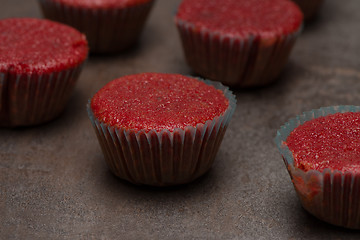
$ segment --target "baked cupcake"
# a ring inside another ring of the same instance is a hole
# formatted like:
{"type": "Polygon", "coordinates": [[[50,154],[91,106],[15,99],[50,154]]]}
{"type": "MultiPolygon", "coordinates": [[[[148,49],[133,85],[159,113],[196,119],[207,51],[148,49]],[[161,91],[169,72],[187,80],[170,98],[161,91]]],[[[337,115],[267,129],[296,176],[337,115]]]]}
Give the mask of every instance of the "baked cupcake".
{"type": "Polygon", "coordinates": [[[296,4],[288,0],[183,0],[179,7],[175,17],[175,21],[180,34],[185,55],[188,65],[198,74],[212,80],[220,81],[227,85],[235,87],[254,87],[268,84],[278,77],[286,62],[297,37],[302,29],[303,14],[296,4]]]}
{"type": "Polygon", "coordinates": [[[304,15],[305,20],[310,20],[314,18],[319,10],[323,2],[323,0],[292,0],[297,3],[301,9],[304,15]]]}
{"type": "Polygon", "coordinates": [[[0,20],[0,126],[26,126],[38,124],[49,121],[59,115],[63,110],[74,87],[82,66],[87,57],[88,50],[87,42],[85,36],[76,30],[68,26],[50,21],[37,19],[23,18],[13,18],[9,19],[0,20]]]}
{"type": "Polygon", "coordinates": [[[43,14],[46,18],[64,23],[73,27],[84,33],[89,41],[90,51],[94,53],[112,53],[121,51],[128,48],[136,42],[144,26],[145,22],[153,4],[154,0],[65,0],[39,0],[43,14]]]}
{"type": "Polygon", "coordinates": [[[311,111],[292,119],[279,130],[276,137],[276,143],[281,153],[290,175],[294,186],[304,208],[313,215],[322,220],[332,224],[349,228],[360,229],[360,223],[360,113],[360,107],[354,106],[338,106],[334,107],[329,107],[311,111]]]}
{"type": "Polygon", "coordinates": [[[141,184],[157,186],[167,186],[188,183],[202,175],[210,169],[236,105],[235,97],[229,89],[218,83],[175,74],[151,73],[144,73],[126,76],[112,81],[106,85],[93,96],[88,105],[88,113],[95,130],[107,163],[114,174],[121,178],[136,184],[141,184]]]}

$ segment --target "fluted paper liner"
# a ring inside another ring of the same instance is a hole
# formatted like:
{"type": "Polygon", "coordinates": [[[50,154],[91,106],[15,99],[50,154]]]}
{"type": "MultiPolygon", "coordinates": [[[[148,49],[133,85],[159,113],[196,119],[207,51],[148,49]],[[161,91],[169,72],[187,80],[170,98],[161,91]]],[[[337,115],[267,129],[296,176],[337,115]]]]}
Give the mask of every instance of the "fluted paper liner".
{"type": "Polygon", "coordinates": [[[332,106],[310,111],[303,114],[289,121],[278,130],[275,141],[282,156],[291,178],[296,191],[304,208],[313,215],[322,220],[335,225],[356,229],[360,229],[360,173],[344,172],[327,169],[321,172],[316,170],[311,170],[306,172],[296,167],[295,168],[293,155],[289,149],[284,143],[291,132],[303,123],[312,119],[340,112],[360,112],[360,107],[356,106],[332,106]]]}
{"type": "Polygon", "coordinates": [[[0,126],[4,127],[27,126],[34,125],[46,122],[58,116],[63,110],[71,94],[82,68],[82,64],[62,71],[50,73],[30,73],[26,74],[7,72],[0,73],[0,126]]]}
{"type": "Polygon", "coordinates": [[[74,6],[51,0],[39,0],[44,16],[49,19],[67,24],[77,29],[81,32],[85,34],[89,43],[90,51],[94,53],[108,53],[121,51],[129,47],[136,42],[142,30],[148,15],[155,0],[129,7],[107,8],[90,8],[74,6]]]}
{"type": "Polygon", "coordinates": [[[301,9],[304,15],[305,20],[311,20],[314,18],[321,7],[323,3],[323,0],[293,0],[301,9]]]}
{"type": "Polygon", "coordinates": [[[189,66],[197,73],[204,77],[212,80],[219,81],[227,85],[235,87],[251,87],[262,86],[270,83],[276,79],[282,70],[287,61],[292,48],[296,40],[302,29],[302,26],[292,34],[268,38],[261,38],[255,33],[252,35],[246,35],[239,37],[212,32],[204,28],[199,28],[189,22],[174,18],[180,35],[186,60],[189,66]]]}
{"type": "Polygon", "coordinates": [[[157,186],[165,186],[182,184],[187,183],[199,177],[209,170],[212,165],[230,120],[235,110],[236,104],[236,98],[228,88],[219,83],[208,81],[203,81],[207,84],[212,85],[217,89],[223,91],[224,95],[229,101],[229,105],[224,114],[206,122],[205,124],[200,123],[195,126],[188,126],[183,129],[176,128],[173,132],[166,130],[159,132],[152,130],[148,132],[144,130],[139,131],[129,130],[112,126],[99,121],[94,115],[90,106],[90,99],[87,106],[89,117],[92,123],[96,133],[107,163],[113,173],[121,178],[136,184],[143,184],[157,186]]]}

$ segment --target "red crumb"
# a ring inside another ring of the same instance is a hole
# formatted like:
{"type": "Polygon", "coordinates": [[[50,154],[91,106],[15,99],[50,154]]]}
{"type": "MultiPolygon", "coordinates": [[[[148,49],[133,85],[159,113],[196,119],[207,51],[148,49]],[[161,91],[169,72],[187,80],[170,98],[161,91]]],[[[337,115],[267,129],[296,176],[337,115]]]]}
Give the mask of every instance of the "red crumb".
{"type": "Polygon", "coordinates": [[[88,51],[87,42],[85,36],[76,30],[68,26],[47,20],[23,18],[15,18],[11,19],[5,19],[0,21],[0,72],[31,73],[48,73],[62,70],[79,65],[86,59],[88,51]]]}
{"type": "Polygon", "coordinates": [[[221,91],[196,79],[176,74],[148,73],[129,75],[110,82],[94,95],[91,102],[91,107],[96,117],[101,121],[117,127],[138,131],[143,129],[148,132],[153,129],[159,132],[164,129],[172,131],[176,128],[184,129],[187,126],[196,126],[196,124],[205,122],[223,114],[229,106],[228,101],[221,91]]]}
{"type": "Polygon", "coordinates": [[[105,8],[124,7],[129,7],[138,5],[146,3],[152,1],[150,0],[54,0],[52,1],[58,2],[72,6],[88,8],[105,8]]]}
{"type": "Polygon", "coordinates": [[[286,34],[292,33],[298,30],[302,24],[303,16],[301,11],[296,4],[288,0],[195,0],[183,0],[179,7],[176,17],[182,20],[193,24],[200,29],[204,28],[213,32],[217,32],[231,36],[246,36],[250,35],[259,36],[280,36],[286,34]]]}
{"type": "Polygon", "coordinates": [[[287,145],[293,154],[295,162],[295,166],[306,171],[313,169],[321,171],[327,168],[334,170],[339,170],[343,172],[351,171],[352,172],[360,172],[360,113],[339,113],[317,118],[306,122],[292,131],[286,141],[287,145]]]}

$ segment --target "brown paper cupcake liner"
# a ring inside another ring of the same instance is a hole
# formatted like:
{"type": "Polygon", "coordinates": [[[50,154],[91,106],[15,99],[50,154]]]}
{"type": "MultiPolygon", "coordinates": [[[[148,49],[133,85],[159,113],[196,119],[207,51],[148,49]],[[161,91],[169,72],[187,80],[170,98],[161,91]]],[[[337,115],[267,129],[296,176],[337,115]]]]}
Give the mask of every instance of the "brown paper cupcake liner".
{"type": "Polygon", "coordinates": [[[306,172],[296,167],[295,168],[293,155],[289,149],[284,143],[291,132],[306,121],[319,117],[340,112],[360,112],[360,107],[356,106],[334,106],[311,111],[292,119],[283,126],[277,133],[275,141],[282,156],[289,173],[292,181],[303,207],[309,212],[318,218],[332,224],[349,228],[360,229],[360,173],[352,172],[343,172],[335,170],[326,169],[322,172],[315,170],[311,170],[306,172]]]}
{"type": "Polygon", "coordinates": [[[222,35],[209,31],[204,28],[199,29],[192,24],[188,22],[175,18],[175,21],[180,35],[186,60],[189,66],[198,74],[208,79],[219,81],[227,85],[235,87],[255,87],[269,84],[277,78],[287,61],[292,48],[297,38],[301,31],[302,27],[297,31],[291,34],[267,39],[261,38],[256,34],[249,36],[238,37],[222,35]]]}
{"type": "Polygon", "coordinates": [[[153,0],[143,4],[124,8],[99,8],[95,9],[72,6],[53,1],[54,0],[39,0],[44,16],[49,19],[67,24],[77,29],[81,32],[85,34],[89,43],[90,51],[93,53],[100,53],[117,52],[125,49],[136,43],[143,28],[148,15],[155,0],[153,0]]]}
{"type": "Polygon", "coordinates": [[[304,15],[304,17],[306,21],[311,20],[315,17],[320,8],[323,3],[323,0],[293,0],[301,9],[304,15]]]}
{"type": "Polygon", "coordinates": [[[224,114],[212,120],[208,120],[205,124],[197,124],[196,127],[188,126],[184,129],[176,129],[172,132],[165,130],[158,132],[154,130],[147,132],[143,130],[139,131],[129,130],[111,126],[96,119],[90,107],[90,100],[87,106],[89,117],[92,123],[107,163],[113,173],[119,177],[135,184],[142,184],[156,186],[167,186],[187,183],[199,177],[209,170],[212,165],[232,115],[235,110],[236,104],[236,98],[228,88],[219,83],[208,81],[204,82],[221,90],[229,101],[229,106],[224,114]]]}
{"type": "Polygon", "coordinates": [[[58,116],[63,110],[71,94],[82,68],[82,64],[77,67],[68,69],[63,71],[50,73],[43,73],[21,74],[9,72],[5,73],[0,73],[0,126],[5,127],[26,126],[35,125],[46,122],[58,116]]]}

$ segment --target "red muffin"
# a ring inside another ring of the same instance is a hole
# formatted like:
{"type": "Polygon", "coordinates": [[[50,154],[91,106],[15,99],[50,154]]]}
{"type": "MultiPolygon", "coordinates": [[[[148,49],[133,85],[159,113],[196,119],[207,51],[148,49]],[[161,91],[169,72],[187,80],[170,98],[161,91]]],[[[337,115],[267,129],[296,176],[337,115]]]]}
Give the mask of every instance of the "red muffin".
{"type": "Polygon", "coordinates": [[[144,26],[145,22],[153,4],[154,0],[39,0],[44,16],[49,19],[61,22],[74,27],[85,34],[89,42],[90,51],[94,53],[109,53],[122,51],[135,43],[139,36],[144,26]]]}
{"type": "Polygon", "coordinates": [[[223,85],[209,81],[204,82],[197,79],[176,74],[144,73],[122,77],[110,82],[95,94],[89,103],[88,112],[107,162],[113,173],[119,177],[133,183],[160,186],[176,185],[190,182],[207,172],[212,164],[231,117],[235,109],[236,100],[234,95],[223,85]]]}
{"type": "Polygon", "coordinates": [[[305,113],[295,119],[290,120],[278,133],[276,140],[278,146],[289,172],[296,191],[304,208],[312,214],[320,219],[333,224],[350,228],[360,228],[360,120],[360,107],[350,106],[333,107],[323,108],[305,113]]]}
{"type": "Polygon", "coordinates": [[[236,87],[252,87],[265,85],[277,78],[287,61],[290,52],[302,26],[303,15],[296,4],[288,0],[183,0],[178,9],[175,19],[181,38],[187,62],[196,73],[212,80],[220,81],[228,85],[236,87]]]}
{"type": "Polygon", "coordinates": [[[323,0],[292,0],[297,3],[301,9],[304,15],[305,20],[310,20],[314,18],[319,10],[323,2],[323,0]]]}
{"type": "Polygon", "coordinates": [[[37,19],[23,18],[8,19],[0,20],[0,116],[0,126],[25,126],[39,124],[50,120],[59,115],[64,108],[73,89],[76,81],[79,75],[83,64],[87,57],[88,51],[87,42],[85,36],[76,30],[68,26],[50,21],[37,19]]]}

